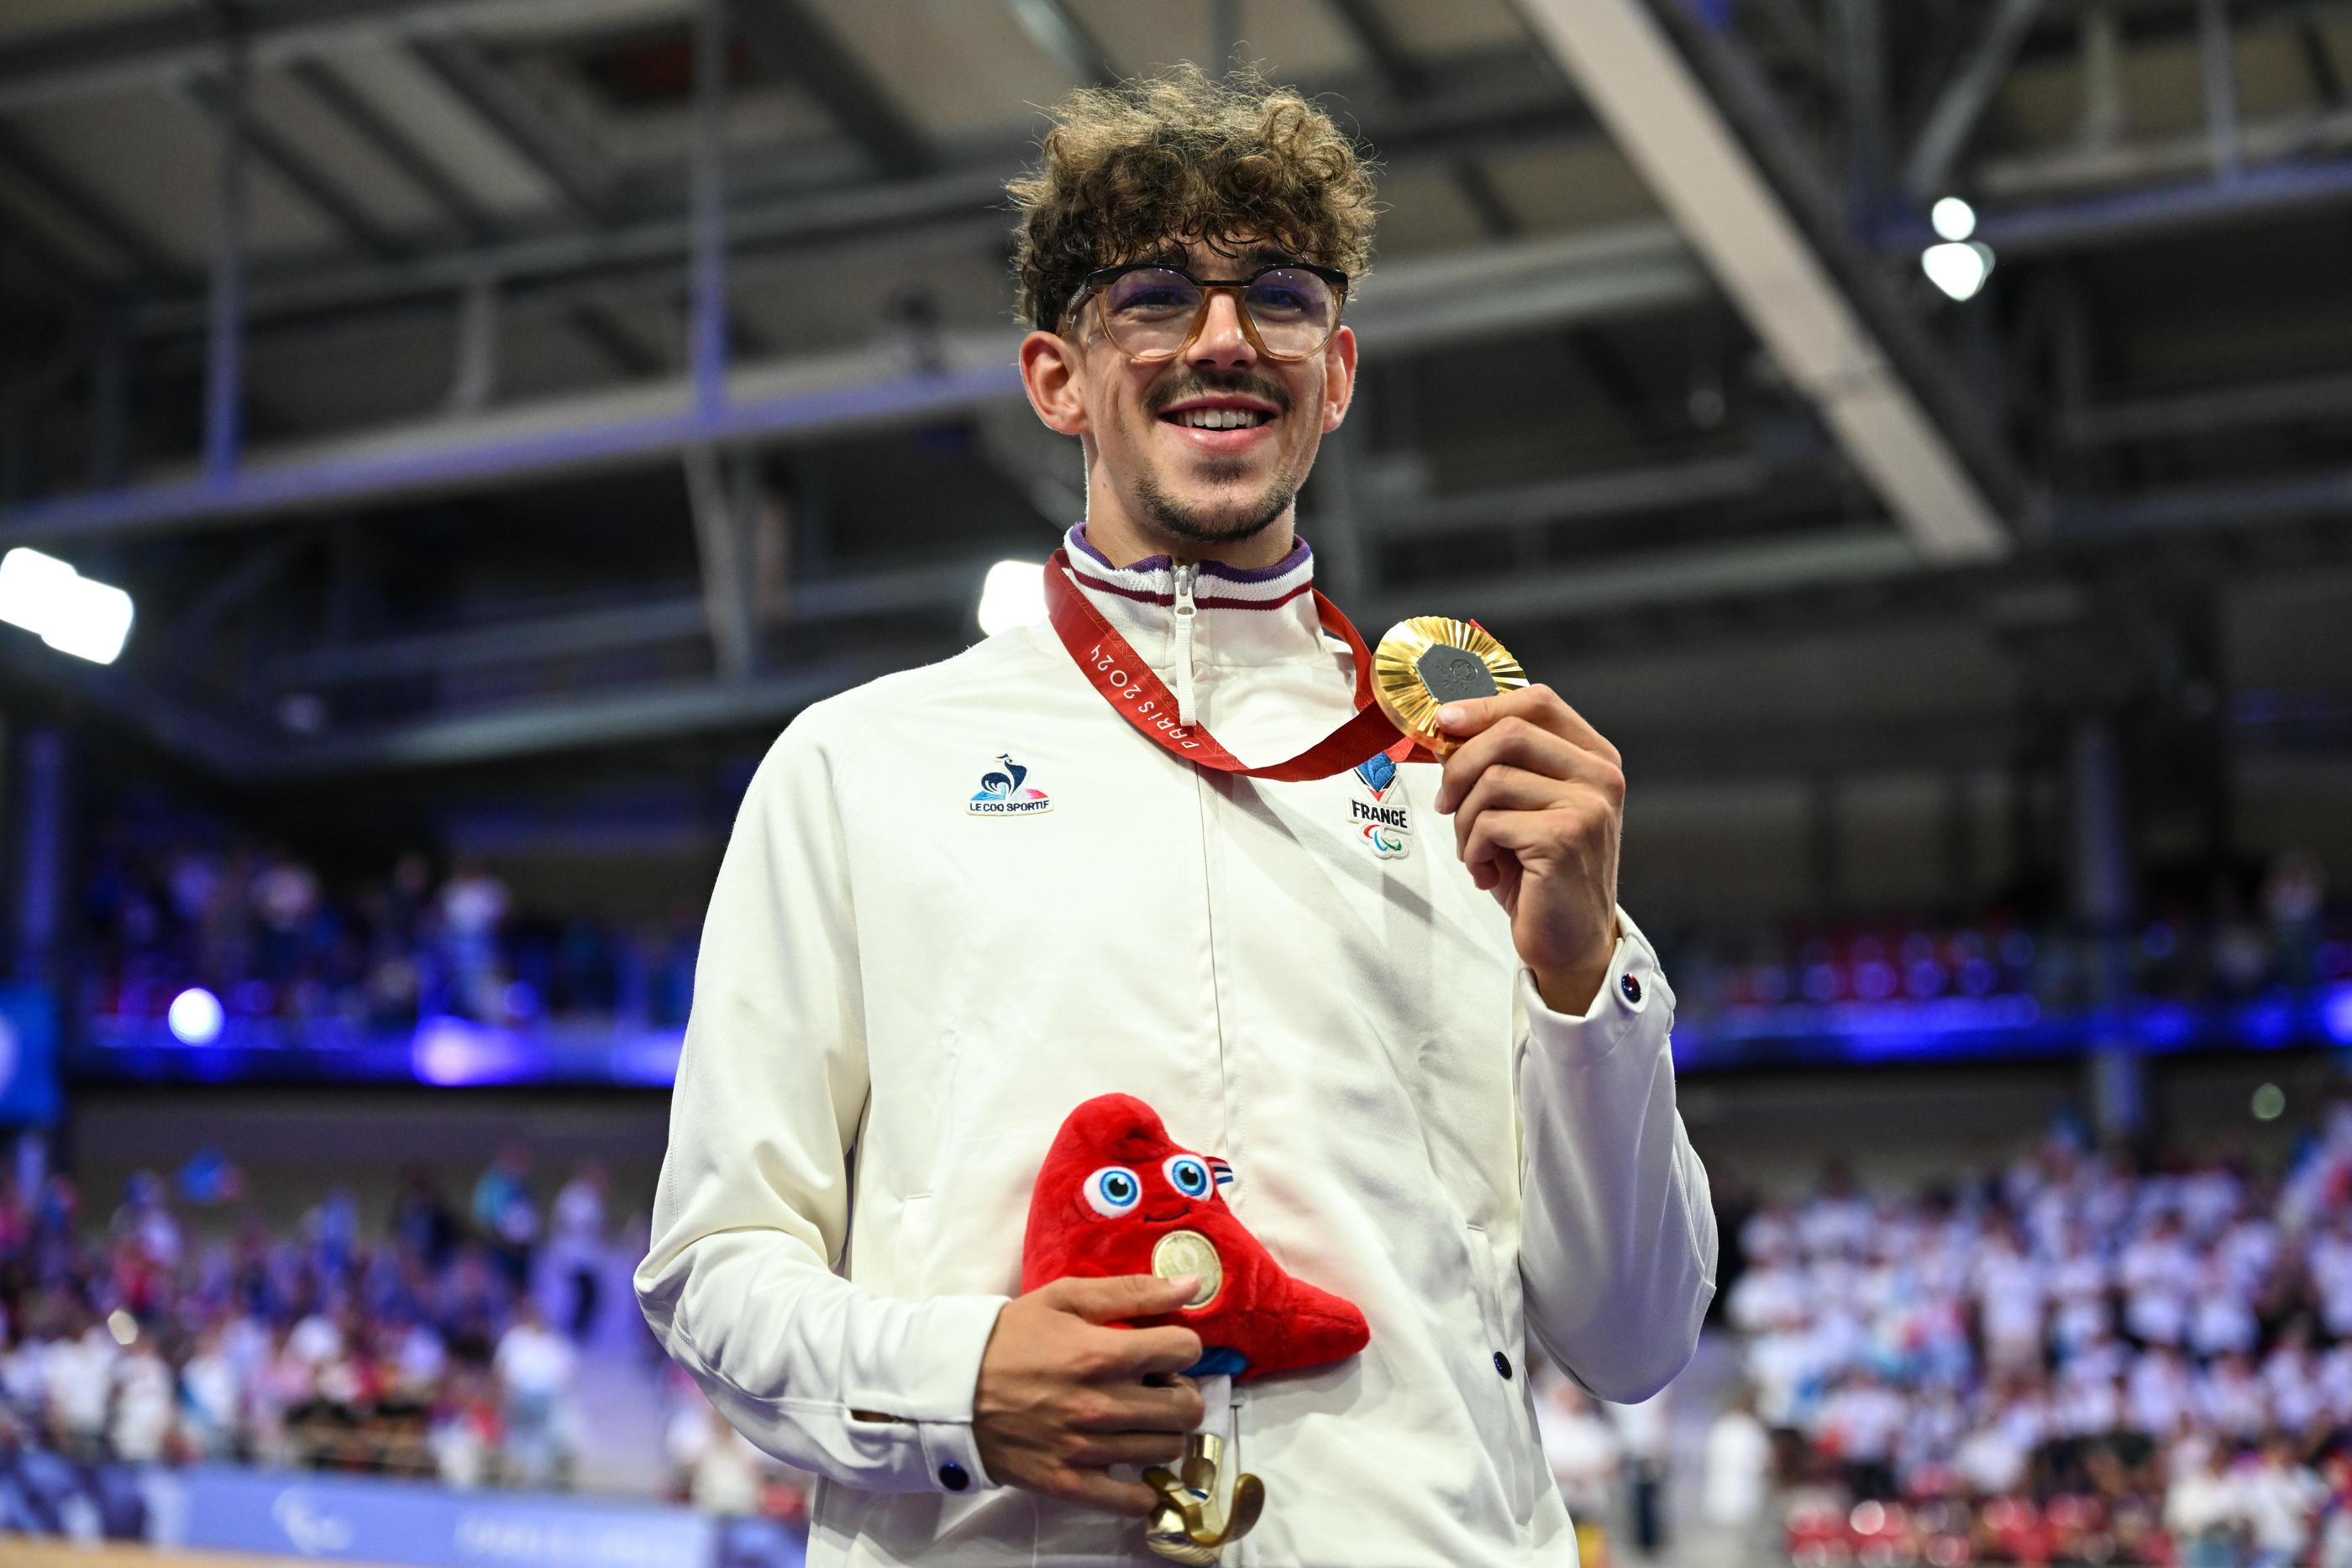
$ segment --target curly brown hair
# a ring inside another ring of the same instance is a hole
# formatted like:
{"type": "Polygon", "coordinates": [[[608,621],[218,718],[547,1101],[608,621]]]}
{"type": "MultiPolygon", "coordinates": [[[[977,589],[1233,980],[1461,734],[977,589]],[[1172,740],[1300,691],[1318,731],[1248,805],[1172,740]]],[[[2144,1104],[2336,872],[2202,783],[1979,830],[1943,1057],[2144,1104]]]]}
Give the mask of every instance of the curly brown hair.
{"type": "Polygon", "coordinates": [[[1089,271],[1146,256],[1171,243],[1203,241],[1223,250],[1262,242],[1299,259],[1361,275],[1368,267],[1376,208],[1370,162],[1326,112],[1294,91],[1246,72],[1216,82],[1188,62],[1156,76],[1071,93],[1055,110],[1039,165],[1007,186],[1022,219],[1015,250],[1019,315],[1036,327],[1057,330],[1089,271]]]}

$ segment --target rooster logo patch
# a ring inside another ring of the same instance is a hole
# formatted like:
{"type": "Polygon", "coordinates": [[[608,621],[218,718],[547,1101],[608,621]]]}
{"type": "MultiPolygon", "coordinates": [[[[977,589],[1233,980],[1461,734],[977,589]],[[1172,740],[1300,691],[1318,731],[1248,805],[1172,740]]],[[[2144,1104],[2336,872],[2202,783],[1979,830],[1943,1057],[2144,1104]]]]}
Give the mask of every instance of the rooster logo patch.
{"type": "Polygon", "coordinates": [[[1044,790],[1026,785],[1029,770],[1006,754],[999,754],[996,766],[986,770],[980,780],[981,789],[970,798],[967,810],[970,815],[997,817],[1031,815],[1051,810],[1052,801],[1044,790]]]}

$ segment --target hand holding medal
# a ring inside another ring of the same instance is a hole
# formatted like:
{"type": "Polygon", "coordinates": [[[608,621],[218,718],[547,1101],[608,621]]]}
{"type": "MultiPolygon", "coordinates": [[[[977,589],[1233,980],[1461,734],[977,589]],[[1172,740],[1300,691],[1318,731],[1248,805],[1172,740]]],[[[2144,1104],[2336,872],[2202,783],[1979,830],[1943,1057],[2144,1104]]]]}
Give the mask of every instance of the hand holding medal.
{"type": "Polygon", "coordinates": [[[1515,945],[1548,1007],[1575,1015],[1586,1011],[1606,974],[1617,937],[1616,876],[1624,785],[1619,751],[1549,687],[1530,685],[1516,659],[1475,622],[1425,616],[1399,623],[1382,639],[1372,662],[1378,703],[1399,728],[1443,761],[1444,776],[1434,807],[1454,818],[1457,852],[1478,886],[1492,893],[1510,916],[1515,945]]]}

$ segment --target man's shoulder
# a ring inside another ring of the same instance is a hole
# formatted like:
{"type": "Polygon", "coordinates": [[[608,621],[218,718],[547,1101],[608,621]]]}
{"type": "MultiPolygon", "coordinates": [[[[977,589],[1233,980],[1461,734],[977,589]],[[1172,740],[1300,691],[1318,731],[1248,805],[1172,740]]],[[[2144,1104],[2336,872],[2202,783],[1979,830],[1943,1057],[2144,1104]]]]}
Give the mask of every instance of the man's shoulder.
{"type": "MultiPolygon", "coordinates": [[[[786,736],[822,745],[913,726],[932,729],[944,720],[995,711],[1005,706],[1030,706],[1055,692],[1054,678],[1067,670],[1069,662],[1043,622],[998,632],[943,661],[883,675],[810,705],[792,724],[786,736]]],[[[1072,689],[1085,690],[1072,676],[1072,689]]]]}

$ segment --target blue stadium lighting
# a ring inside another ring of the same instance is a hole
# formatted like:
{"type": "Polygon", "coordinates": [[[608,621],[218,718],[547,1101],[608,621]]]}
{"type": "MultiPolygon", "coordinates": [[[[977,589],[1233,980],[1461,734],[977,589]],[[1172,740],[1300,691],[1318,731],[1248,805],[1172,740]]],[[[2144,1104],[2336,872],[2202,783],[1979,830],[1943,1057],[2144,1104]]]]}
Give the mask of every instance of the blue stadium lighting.
{"type": "Polygon", "coordinates": [[[220,999],[205,988],[192,987],[176,995],[166,1011],[166,1024],[173,1037],[185,1046],[210,1046],[221,1037],[225,1023],[225,1012],[220,999]]]}
{"type": "Polygon", "coordinates": [[[2329,1038],[2339,1045],[2352,1046],[2352,983],[2336,987],[2322,1002],[2323,1028],[2329,1038]]]}

